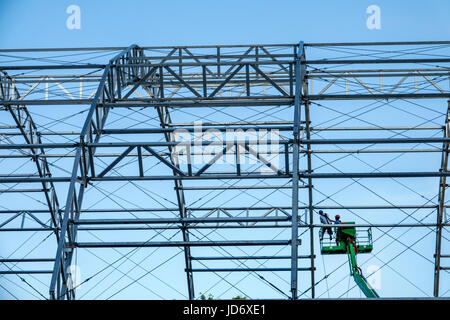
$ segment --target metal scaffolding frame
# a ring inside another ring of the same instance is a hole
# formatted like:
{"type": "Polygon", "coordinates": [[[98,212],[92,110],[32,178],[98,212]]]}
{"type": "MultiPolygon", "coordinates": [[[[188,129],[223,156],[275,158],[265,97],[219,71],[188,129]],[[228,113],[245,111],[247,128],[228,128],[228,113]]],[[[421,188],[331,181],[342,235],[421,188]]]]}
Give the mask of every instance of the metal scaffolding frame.
{"type": "MultiPolygon", "coordinates": [[[[55,238],[54,258],[1,258],[0,263],[9,269],[0,271],[1,275],[52,274],[47,288],[50,299],[76,299],[71,268],[76,250],[88,248],[179,248],[183,250],[187,297],[195,300],[194,273],[245,272],[249,273],[290,271],[290,299],[297,299],[306,293],[312,298],[317,298],[317,261],[316,231],[322,226],[314,221],[315,210],[434,210],[436,222],[432,223],[407,215],[415,221],[378,223],[370,221],[356,224],[382,229],[425,228],[435,233],[433,297],[445,295],[440,288],[442,273],[450,270],[442,261],[449,257],[446,233],[450,225],[446,213],[447,203],[445,197],[447,187],[450,119],[450,41],[428,42],[354,43],[320,43],[155,47],[62,48],[32,49],[0,49],[10,60],[0,61],[0,110],[0,161],[32,160],[37,173],[0,172],[1,195],[20,194],[43,194],[47,208],[0,208],[0,234],[50,232],[55,238]],[[421,179],[432,178],[439,179],[438,201],[414,204],[328,204],[314,201],[318,191],[314,183],[350,179],[355,182],[367,178],[390,179],[404,178],[421,179]],[[314,125],[319,119],[313,117],[310,111],[328,101],[351,104],[360,101],[383,103],[418,100],[449,104],[444,123],[413,125],[386,121],[386,125],[314,125]],[[144,207],[84,208],[86,190],[101,184],[128,182],[137,183],[166,182],[173,184],[177,206],[144,207]],[[425,171],[346,171],[324,164],[334,170],[324,171],[314,166],[315,156],[410,154],[436,154],[442,154],[440,169],[425,171]],[[263,198],[260,205],[216,205],[214,201],[199,206],[187,201],[187,192],[218,191],[217,197],[235,192],[261,197],[260,190],[288,191],[291,203],[267,205],[263,198]],[[81,125],[77,129],[41,128],[31,108],[83,108],[81,125]],[[78,241],[79,233],[96,231],[135,232],[147,230],[160,235],[171,230],[180,231],[180,240],[165,239],[129,241],[78,241]],[[286,230],[285,238],[235,239],[211,239],[201,233],[202,239],[192,234],[201,230],[286,230]],[[191,248],[272,247],[289,248],[290,253],[211,256],[194,256],[191,248]],[[289,261],[291,266],[248,266],[243,263],[237,266],[194,268],[195,261],[289,261]],[[153,124],[133,118],[137,126],[110,126],[111,112],[127,118],[130,112],[154,111],[153,124]],[[174,121],[173,112],[187,112],[198,109],[199,119],[209,110],[223,115],[201,125],[200,132],[193,113],[190,121],[174,121]],[[266,132],[262,140],[253,137],[212,140],[235,129],[245,132],[266,132]],[[20,263],[53,263],[51,270],[25,270],[13,267],[20,263]],[[71,54],[98,54],[94,62],[67,61],[71,54]],[[171,213],[175,215],[123,218],[114,216],[123,213],[171,213]],[[311,274],[306,290],[299,293],[299,271],[311,274]],[[244,158],[254,158],[260,173],[244,164],[244,158]],[[209,149],[214,151],[200,164],[194,158],[209,149]],[[246,109],[264,116],[246,121],[246,109]],[[120,170],[126,161],[135,161],[135,165],[122,174],[120,170]],[[24,227],[26,216],[39,226],[24,227]],[[289,112],[290,119],[276,117],[276,112],[289,112]],[[85,218],[91,213],[107,215],[107,218],[85,218]],[[420,135],[428,131],[444,135],[440,137],[420,135]],[[221,167],[216,164],[229,158],[234,160],[221,167]],[[191,140],[181,141],[180,134],[188,135],[191,140]],[[54,163],[64,158],[63,169],[54,163]],[[150,160],[157,169],[147,170],[150,160]],[[272,158],[275,153],[280,158],[277,165],[272,158]],[[100,62],[106,55],[110,58],[107,64],[100,62]],[[46,215],[51,221],[45,222],[38,218],[46,215]],[[21,226],[8,227],[21,219],[21,226]],[[381,134],[374,137],[364,136],[373,132],[381,134]],[[395,137],[387,136],[386,132],[395,132],[395,137]],[[38,183],[42,188],[31,188],[38,183]]],[[[283,291],[258,274],[260,278],[279,291],[283,291]]]]}

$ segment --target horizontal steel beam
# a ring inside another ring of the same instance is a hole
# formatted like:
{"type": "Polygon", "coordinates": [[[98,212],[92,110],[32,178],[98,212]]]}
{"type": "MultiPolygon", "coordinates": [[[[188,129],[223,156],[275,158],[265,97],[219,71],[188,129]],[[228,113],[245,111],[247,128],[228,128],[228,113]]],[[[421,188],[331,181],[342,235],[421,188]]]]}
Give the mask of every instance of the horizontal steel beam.
{"type": "MultiPolygon", "coordinates": [[[[242,48],[265,47],[280,47],[293,48],[299,45],[297,44],[275,44],[260,44],[238,45],[200,45],[178,46],[140,46],[141,49],[146,50],[169,49],[184,49],[186,48],[191,49],[198,48],[196,49],[226,48],[242,48]]],[[[113,46],[110,47],[89,47],[57,48],[37,48],[15,49],[0,49],[0,52],[47,52],[70,51],[123,51],[129,47],[113,46]]],[[[162,56],[163,59],[166,56],[162,56]]]]}
{"type": "MultiPolygon", "coordinates": [[[[275,61],[271,60],[265,60],[261,59],[257,61],[256,60],[250,61],[244,61],[234,60],[222,61],[218,64],[217,61],[210,61],[198,62],[189,57],[183,57],[184,61],[180,63],[178,62],[164,62],[162,63],[157,61],[149,63],[125,63],[117,65],[118,69],[122,68],[137,67],[198,67],[206,67],[229,66],[239,66],[243,65],[262,66],[285,65],[294,64],[293,56],[289,54],[279,54],[275,57],[282,58],[288,58],[283,60],[280,59],[275,61]],[[292,56],[292,60],[288,59],[292,56]]],[[[258,56],[254,55],[224,55],[219,58],[228,59],[238,59],[243,58],[254,59],[258,56]]],[[[168,57],[165,59],[179,59],[179,57],[174,56],[172,57],[168,57]]],[[[255,75],[255,71],[249,71],[251,75],[255,75]]],[[[198,59],[204,58],[204,56],[197,56],[198,59]]],[[[264,58],[264,56],[259,56],[260,58],[264,58]]]]}
{"type": "MultiPolygon", "coordinates": [[[[437,208],[438,204],[427,204],[423,205],[419,204],[398,205],[392,204],[394,205],[341,205],[337,206],[325,205],[314,205],[313,209],[319,210],[320,209],[327,210],[358,209],[368,210],[376,209],[386,210],[395,209],[424,209],[437,208]]],[[[186,207],[187,212],[220,210],[229,211],[265,211],[274,209],[291,210],[291,206],[256,206],[252,207],[241,206],[237,207],[186,207]]],[[[179,208],[175,207],[171,208],[166,208],[109,208],[87,209],[81,209],[80,212],[84,214],[89,213],[111,213],[134,212],[178,212],[179,208]]],[[[26,212],[48,214],[50,211],[43,209],[10,209],[6,210],[0,210],[0,214],[12,214],[26,212]]],[[[299,206],[299,209],[309,208],[309,206],[299,206]]],[[[445,208],[450,208],[450,205],[446,205],[445,208]]],[[[62,212],[64,210],[61,209],[58,211],[62,212]]]]}
{"type": "MultiPolygon", "coordinates": [[[[117,227],[79,227],[77,231],[85,231],[89,232],[96,231],[132,231],[155,230],[181,230],[182,228],[191,229],[276,229],[291,228],[292,224],[280,224],[270,224],[252,225],[248,224],[228,225],[211,225],[179,226],[155,226],[133,227],[127,227],[123,226],[117,227]]],[[[354,226],[359,227],[390,228],[434,228],[438,226],[437,224],[429,223],[418,223],[416,224],[358,224],[354,226]]],[[[58,230],[55,228],[1,228],[0,232],[45,232],[58,230]]],[[[324,227],[321,225],[300,225],[297,227],[301,229],[312,228],[319,228],[324,227]]],[[[441,224],[442,227],[449,227],[450,224],[441,224]]]]}
{"type": "Polygon", "coordinates": [[[47,189],[48,190],[44,189],[0,189],[0,193],[32,193],[41,192],[50,191],[47,189]]]}
{"type": "MultiPolygon", "coordinates": [[[[222,146],[238,144],[259,145],[281,144],[282,145],[291,143],[287,140],[265,140],[259,141],[256,139],[225,141],[203,141],[169,142],[160,141],[138,142],[120,142],[86,143],[86,147],[104,148],[127,147],[136,147],[140,146],[143,147],[147,146],[152,147],[164,147],[177,146],[182,147],[187,145],[196,146],[222,146]]],[[[42,143],[38,144],[0,144],[0,150],[5,149],[7,150],[12,149],[29,149],[42,148],[63,149],[67,149],[79,147],[80,143],[42,143]]]]}
{"type": "Polygon", "coordinates": [[[409,93],[407,94],[347,94],[331,94],[313,95],[309,95],[305,96],[305,99],[310,100],[386,100],[393,99],[391,100],[400,99],[398,100],[407,99],[439,99],[450,98],[450,93],[409,93]]]}
{"type": "Polygon", "coordinates": [[[318,71],[317,73],[313,72],[307,75],[307,78],[312,79],[327,79],[342,78],[346,79],[354,77],[361,78],[394,78],[403,77],[418,76],[447,77],[448,75],[448,70],[437,69],[433,72],[422,72],[418,73],[418,70],[409,71],[405,70],[399,70],[395,72],[391,70],[387,69],[383,69],[382,71],[378,70],[365,71],[357,70],[349,70],[347,75],[338,71],[331,71],[326,73],[318,71]]]}
{"type": "Polygon", "coordinates": [[[39,65],[17,66],[0,66],[0,70],[47,70],[72,69],[103,69],[107,65],[101,64],[63,64],[61,65],[39,65]]]}
{"type": "MultiPolygon", "coordinates": [[[[370,228],[368,227],[381,228],[426,228],[435,227],[439,226],[435,223],[424,223],[419,222],[415,223],[405,223],[397,224],[393,223],[379,224],[373,223],[375,224],[361,224],[357,223],[349,225],[344,224],[334,225],[333,223],[332,227],[341,228],[349,227],[349,226],[353,227],[370,228]]],[[[326,227],[331,225],[316,224],[318,225],[314,225],[311,227],[317,228],[326,227]]],[[[450,226],[450,224],[441,224],[441,226],[446,226],[444,227],[450,226]]],[[[304,227],[306,228],[310,226],[299,226],[299,228],[304,227]]]]}
{"type": "MultiPolygon", "coordinates": [[[[426,228],[435,227],[439,226],[435,223],[411,223],[405,224],[388,223],[384,224],[353,224],[350,226],[365,228],[371,227],[378,228],[426,228]]],[[[153,230],[158,229],[153,227],[141,228],[137,228],[117,227],[115,228],[91,228],[79,229],[77,230],[93,231],[91,230],[115,231],[138,230],[153,230]]],[[[241,226],[237,225],[235,226],[216,225],[212,226],[203,228],[206,229],[222,229],[227,228],[231,229],[246,228],[255,228],[257,225],[241,226]]],[[[330,226],[328,225],[316,224],[310,225],[299,224],[297,228],[320,228],[330,226]]],[[[259,226],[262,228],[287,228],[292,226],[289,224],[281,224],[279,225],[269,225],[259,226]]],[[[332,227],[341,228],[349,227],[344,224],[342,225],[332,225],[332,227]]],[[[187,226],[185,227],[193,229],[197,228],[201,228],[201,226],[192,227],[187,226]]],[[[447,222],[446,224],[441,224],[441,226],[446,227],[450,226],[447,222]]],[[[182,227],[175,227],[169,229],[179,229],[182,227]]],[[[170,227],[164,227],[160,229],[167,229],[170,227]]]]}
{"type": "MultiPolygon", "coordinates": [[[[162,133],[173,132],[179,130],[190,132],[204,132],[207,130],[215,130],[223,132],[230,130],[230,126],[219,126],[207,127],[203,128],[201,124],[200,126],[194,127],[196,126],[188,127],[185,126],[181,127],[173,127],[173,126],[165,128],[149,128],[141,129],[137,128],[131,129],[105,129],[101,130],[101,134],[141,134],[162,133]]],[[[293,126],[267,125],[262,125],[244,126],[246,125],[238,127],[241,130],[271,130],[288,131],[292,131],[293,126]]]]}
{"type": "Polygon", "coordinates": [[[370,210],[375,209],[379,210],[402,209],[423,209],[438,208],[438,204],[432,205],[434,204],[421,205],[417,204],[417,205],[412,204],[414,205],[352,205],[332,206],[328,206],[324,205],[320,206],[313,206],[314,209],[320,209],[327,210],[325,209],[334,210],[344,209],[355,210],[353,209],[360,210],[370,210]]]}
{"type": "Polygon", "coordinates": [[[437,143],[450,142],[450,138],[367,138],[365,139],[308,139],[300,140],[300,144],[322,145],[335,144],[389,144],[412,143],[437,143]]]}
{"type": "MultiPolygon", "coordinates": [[[[290,228],[292,224],[281,224],[278,223],[274,224],[240,224],[230,225],[226,224],[212,225],[202,225],[182,226],[178,225],[166,226],[157,226],[129,227],[91,227],[87,228],[79,227],[77,231],[90,231],[88,232],[97,231],[125,231],[148,230],[182,230],[183,228],[188,229],[194,230],[199,229],[207,229],[205,230],[216,229],[275,229],[290,228]]],[[[0,228],[0,232],[2,231],[0,228]]]]}
{"type": "Polygon", "coordinates": [[[425,59],[423,58],[401,59],[387,59],[382,58],[378,59],[332,59],[310,60],[306,60],[304,63],[308,65],[312,65],[317,64],[321,65],[324,64],[394,64],[399,63],[403,64],[404,63],[408,64],[421,63],[446,63],[450,62],[450,58],[429,58],[425,59]]]}
{"type": "Polygon", "coordinates": [[[312,150],[311,153],[314,154],[342,154],[355,153],[359,154],[382,153],[430,153],[438,152],[438,153],[442,152],[442,148],[440,147],[436,147],[435,149],[429,148],[431,149],[369,149],[335,150],[312,150]]]}
{"type": "MultiPolygon", "coordinates": [[[[97,178],[99,177],[91,178],[90,177],[90,181],[149,181],[162,180],[166,181],[177,180],[203,180],[226,179],[232,180],[233,179],[273,179],[290,178],[292,175],[273,175],[263,174],[241,175],[232,175],[228,174],[218,175],[209,175],[205,174],[200,176],[146,176],[142,177],[138,176],[112,176],[97,178]]],[[[31,183],[54,182],[69,182],[71,177],[58,177],[36,178],[33,177],[29,178],[6,178],[0,178],[0,183],[13,183],[24,182],[31,183]]]]}
{"type": "Polygon", "coordinates": [[[285,221],[289,221],[291,217],[285,215],[277,217],[231,217],[223,217],[201,218],[146,218],[124,219],[81,219],[77,221],[72,221],[73,224],[84,225],[92,225],[115,224],[160,224],[183,223],[187,224],[192,223],[224,223],[237,222],[241,223],[250,222],[266,222],[285,221]]]}
{"type": "Polygon", "coordinates": [[[304,174],[300,174],[300,178],[309,178],[307,177],[316,178],[376,178],[405,178],[428,177],[435,177],[450,176],[450,172],[369,172],[365,173],[320,173],[304,174]]]}
{"type": "MultiPolygon", "coordinates": [[[[442,152],[442,148],[435,147],[437,148],[423,149],[362,149],[340,150],[311,150],[310,152],[313,154],[340,154],[355,153],[359,154],[382,153],[438,153],[442,152]]],[[[64,154],[38,154],[38,158],[71,158],[75,157],[75,154],[66,153],[64,154]]],[[[0,159],[32,158],[34,157],[34,155],[26,154],[9,154],[7,155],[0,155],[0,159]]],[[[121,153],[96,153],[94,158],[115,158],[121,155],[121,153]]],[[[138,153],[130,152],[125,158],[133,157],[137,157],[138,153]]],[[[142,152],[140,156],[147,157],[152,157],[153,155],[149,153],[142,152]]],[[[162,156],[168,156],[171,155],[167,152],[160,152],[159,155],[162,156]]],[[[200,155],[204,154],[200,152],[191,152],[191,156],[200,155]]],[[[234,150],[226,153],[229,154],[235,154],[234,150]]],[[[270,153],[260,152],[261,155],[269,154],[270,153]]],[[[304,150],[299,153],[305,153],[308,151],[304,150]]],[[[288,154],[293,154],[289,149],[288,154]]],[[[286,154],[285,150],[282,154],[286,154]]]]}
{"type": "Polygon", "coordinates": [[[426,130],[441,130],[445,129],[445,126],[368,126],[362,127],[310,127],[310,131],[398,131],[396,130],[404,131],[409,130],[407,131],[426,130]]]}
{"type": "MultiPolygon", "coordinates": [[[[284,179],[291,178],[292,174],[275,174],[271,175],[267,174],[248,174],[244,175],[220,174],[205,174],[198,176],[146,176],[142,177],[138,176],[120,176],[96,177],[89,178],[91,182],[110,181],[160,181],[183,180],[214,180],[218,179],[231,180],[260,179],[284,179]]],[[[450,172],[357,172],[355,173],[347,172],[345,173],[300,173],[298,177],[303,178],[328,179],[335,178],[406,178],[429,177],[435,177],[450,176],[450,172]]],[[[69,182],[71,177],[52,177],[40,178],[34,177],[12,178],[4,177],[0,179],[0,183],[18,183],[22,182],[31,183],[54,182],[69,182]]]]}
{"type": "MultiPolygon", "coordinates": [[[[191,257],[192,260],[199,260],[197,261],[204,260],[287,260],[291,259],[291,256],[210,256],[208,257],[191,257]]],[[[312,257],[309,255],[300,255],[299,254],[298,259],[309,259],[312,257]]],[[[316,257],[314,254],[314,258],[316,257]]]]}
{"type": "Polygon", "coordinates": [[[329,47],[344,46],[342,47],[349,46],[395,46],[400,45],[398,46],[419,45],[435,45],[450,44],[450,41],[397,41],[391,42],[386,41],[384,42],[347,42],[325,43],[305,43],[304,46],[311,47],[329,47]]]}
{"type": "Polygon", "coordinates": [[[59,230],[56,228],[47,228],[41,227],[43,228],[0,228],[0,232],[46,232],[50,231],[53,232],[59,230]]]}
{"type": "MultiPolygon", "coordinates": [[[[247,99],[233,97],[229,99],[219,98],[196,98],[179,100],[175,99],[168,99],[164,101],[159,101],[147,99],[120,101],[113,103],[110,102],[104,103],[105,106],[118,108],[151,107],[193,108],[204,107],[233,107],[256,106],[288,106],[294,103],[294,96],[281,97],[279,96],[269,98],[267,97],[255,97],[247,99]]],[[[360,100],[419,99],[439,99],[450,98],[450,93],[410,93],[406,94],[336,94],[304,95],[305,100],[360,100]]],[[[92,99],[71,99],[29,100],[25,99],[23,100],[0,100],[0,105],[32,105],[41,106],[56,105],[60,106],[69,105],[87,105],[91,103],[92,99]]]]}
{"type": "MultiPolygon", "coordinates": [[[[222,146],[238,144],[261,145],[276,144],[284,145],[293,143],[291,139],[285,140],[265,140],[259,141],[256,139],[247,139],[249,140],[224,141],[193,141],[171,142],[158,141],[138,142],[120,142],[86,143],[85,146],[99,148],[132,147],[144,146],[157,147],[180,146],[180,147],[188,145],[195,146],[222,146]]],[[[424,138],[378,138],[356,139],[305,139],[299,140],[300,144],[322,145],[349,144],[392,144],[415,143],[439,143],[450,142],[450,138],[435,138],[428,137],[424,138]]],[[[8,150],[13,149],[30,149],[41,148],[64,149],[75,148],[81,145],[78,143],[43,143],[39,144],[0,144],[0,150],[4,149],[8,150]]]]}
{"type": "MultiPolygon", "coordinates": [[[[274,97],[256,96],[247,98],[241,97],[238,98],[234,97],[227,99],[223,97],[217,98],[202,98],[188,99],[184,98],[183,100],[173,99],[169,99],[161,101],[149,99],[144,99],[134,100],[130,99],[123,101],[111,102],[107,102],[102,105],[113,108],[156,107],[164,107],[181,108],[186,107],[190,108],[205,107],[216,107],[225,106],[233,107],[254,106],[285,106],[293,104],[294,98],[292,97],[284,97],[278,96],[274,97]]],[[[54,105],[58,106],[73,105],[89,105],[92,103],[92,99],[58,99],[40,100],[36,99],[30,100],[25,99],[23,100],[0,100],[0,105],[22,105],[45,106],[54,105]]]]}
{"type": "Polygon", "coordinates": [[[6,271],[0,271],[0,275],[21,274],[52,274],[53,271],[51,270],[8,270],[6,271]]]}
{"type": "Polygon", "coordinates": [[[55,260],[51,258],[21,258],[23,259],[18,258],[16,259],[0,259],[0,263],[12,263],[31,262],[52,262],[55,260]]]}
{"type": "MultiPolygon", "coordinates": [[[[219,268],[197,269],[190,269],[190,271],[195,272],[271,272],[286,271],[290,271],[293,269],[289,268],[283,268],[280,267],[276,268],[219,268]]],[[[299,267],[296,271],[311,271],[311,268],[306,267],[304,268],[299,267]]],[[[316,270],[315,267],[314,270],[316,270]]]]}
{"type": "Polygon", "coordinates": [[[18,178],[13,178],[1,177],[0,179],[0,183],[16,183],[27,182],[32,183],[53,182],[68,182],[71,180],[70,177],[52,177],[40,178],[34,177],[26,178],[28,177],[18,178]]]}
{"type": "MultiPolygon", "coordinates": [[[[292,189],[292,186],[286,185],[264,185],[262,186],[212,186],[190,187],[184,187],[178,189],[189,191],[210,190],[244,190],[265,189],[292,189]]],[[[309,186],[304,185],[300,185],[299,188],[306,188],[309,186]]]]}
{"type": "Polygon", "coordinates": [[[290,240],[237,240],[233,241],[231,240],[229,241],[190,241],[186,242],[182,241],[149,242],[77,242],[70,244],[68,246],[79,248],[100,248],[123,247],[203,247],[226,246],[260,246],[264,245],[271,246],[282,246],[290,244],[290,240]]]}
{"type": "MultiPolygon", "coordinates": [[[[324,43],[304,43],[304,47],[319,47],[348,46],[397,46],[420,45],[435,45],[450,44],[450,41],[386,41],[382,42],[346,42],[324,43]]],[[[139,46],[144,50],[175,49],[203,49],[226,48],[248,48],[265,47],[272,48],[283,47],[287,49],[291,49],[298,47],[298,43],[259,43],[257,44],[223,45],[199,45],[177,46],[139,46]]],[[[75,47],[53,48],[38,48],[4,49],[0,49],[0,52],[53,52],[76,51],[123,51],[129,47],[117,46],[110,46],[108,47],[75,47]]],[[[208,55],[211,57],[215,57],[215,55],[208,55]]],[[[165,56],[160,57],[164,58],[165,56]]]]}
{"type": "MultiPolygon", "coordinates": [[[[400,131],[410,131],[423,130],[428,131],[445,129],[445,126],[408,126],[386,127],[373,127],[311,127],[310,131],[400,131]]],[[[170,127],[162,128],[125,129],[103,129],[99,131],[103,134],[141,134],[162,133],[171,132],[182,129],[190,132],[199,131],[199,128],[194,126],[193,124],[181,124],[179,125],[171,125],[170,127]]],[[[293,129],[293,125],[282,125],[274,123],[272,124],[268,123],[255,125],[249,125],[235,124],[231,123],[227,125],[208,125],[201,123],[202,132],[211,129],[222,131],[230,130],[234,125],[239,127],[240,130],[263,129],[272,130],[289,131],[293,129]]],[[[58,135],[80,135],[80,131],[41,131],[40,136],[51,135],[51,136],[58,135]]],[[[0,135],[9,136],[19,136],[23,134],[20,132],[0,132],[0,135]]],[[[10,129],[15,129],[18,127],[13,127],[10,129]]],[[[304,129],[302,126],[300,129],[304,129]]]]}

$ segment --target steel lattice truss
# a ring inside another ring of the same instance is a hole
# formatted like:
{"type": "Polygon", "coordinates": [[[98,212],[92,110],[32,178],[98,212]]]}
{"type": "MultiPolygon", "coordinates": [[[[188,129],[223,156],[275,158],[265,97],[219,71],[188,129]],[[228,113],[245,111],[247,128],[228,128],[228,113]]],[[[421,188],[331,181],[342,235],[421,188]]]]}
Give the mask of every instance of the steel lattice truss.
{"type": "Polygon", "coordinates": [[[224,299],[240,293],[250,298],[292,299],[361,296],[349,279],[346,257],[322,258],[318,246],[319,219],[315,213],[319,208],[374,231],[374,253],[359,257],[362,269],[375,265],[384,273],[380,296],[450,296],[450,251],[446,193],[448,169],[450,74],[450,41],[433,42],[293,44],[267,45],[99,48],[0,50],[0,206],[0,295],[5,298],[98,299],[137,297],[156,299],[196,299],[203,293],[224,299]]]}

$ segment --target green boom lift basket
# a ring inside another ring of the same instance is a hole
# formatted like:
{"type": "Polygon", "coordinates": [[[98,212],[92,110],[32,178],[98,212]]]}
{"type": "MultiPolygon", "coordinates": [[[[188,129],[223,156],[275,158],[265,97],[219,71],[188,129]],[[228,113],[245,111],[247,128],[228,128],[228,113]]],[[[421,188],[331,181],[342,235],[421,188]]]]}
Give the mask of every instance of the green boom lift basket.
{"type": "MultiPolygon", "coordinates": [[[[328,234],[322,235],[323,228],[320,229],[320,246],[322,254],[347,254],[346,246],[345,241],[348,237],[354,238],[359,253],[368,253],[372,251],[373,247],[372,237],[372,233],[371,228],[356,228],[352,226],[338,228],[336,227],[332,227],[334,230],[333,239],[329,241],[328,234]]],[[[355,224],[355,222],[343,222],[340,224],[350,225],[355,224]]]]}

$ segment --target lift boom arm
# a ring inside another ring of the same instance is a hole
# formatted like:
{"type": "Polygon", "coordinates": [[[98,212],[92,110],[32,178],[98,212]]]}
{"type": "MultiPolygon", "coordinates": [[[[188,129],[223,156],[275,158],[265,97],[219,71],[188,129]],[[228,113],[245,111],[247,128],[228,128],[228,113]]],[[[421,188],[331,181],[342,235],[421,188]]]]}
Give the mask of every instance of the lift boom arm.
{"type": "Polygon", "coordinates": [[[363,293],[369,298],[379,298],[379,296],[373,288],[369,284],[364,276],[362,275],[360,270],[357,265],[356,254],[354,246],[351,242],[347,242],[347,251],[349,260],[350,268],[351,275],[352,275],[354,280],[363,293]]]}

